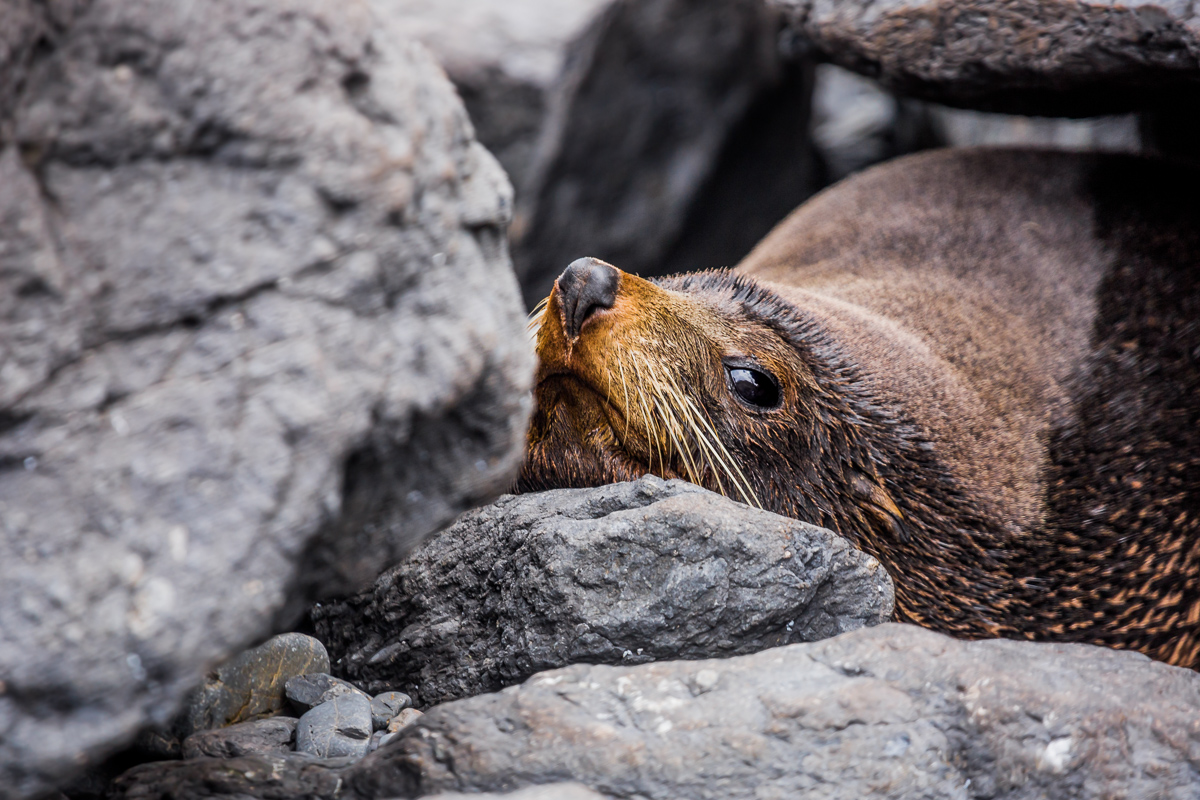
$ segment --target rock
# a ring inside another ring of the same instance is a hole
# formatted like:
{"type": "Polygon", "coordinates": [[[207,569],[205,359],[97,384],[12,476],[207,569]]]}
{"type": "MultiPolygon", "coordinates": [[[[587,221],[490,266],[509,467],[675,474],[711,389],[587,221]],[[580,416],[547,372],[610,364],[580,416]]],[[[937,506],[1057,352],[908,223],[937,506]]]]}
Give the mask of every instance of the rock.
{"type": "Polygon", "coordinates": [[[296,732],[296,750],[321,758],[360,757],[367,752],[372,731],[371,710],[369,697],[356,692],[337,696],[311,709],[300,718],[296,732]]]}
{"type": "Polygon", "coordinates": [[[476,793],[464,794],[455,792],[424,796],[423,800],[604,800],[604,796],[597,793],[578,783],[556,783],[522,789],[513,792],[498,794],[488,793],[480,794],[476,793]]]}
{"type": "Polygon", "coordinates": [[[510,187],[493,159],[475,142],[461,104],[435,62],[362,5],[319,0],[219,0],[198,5],[165,0],[29,3],[5,0],[1,40],[9,42],[9,3],[36,14],[16,34],[34,38],[1,56],[0,97],[13,96],[0,123],[0,631],[0,784],[15,798],[42,793],[127,742],[144,726],[164,723],[207,668],[298,619],[314,598],[364,587],[425,534],[506,487],[521,458],[532,358],[503,234],[511,212],[510,187]]]}
{"type": "MultiPolygon", "coordinates": [[[[545,297],[558,273],[581,253],[597,257],[644,275],[653,274],[684,228],[688,214],[716,170],[723,147],[760,95],[777,85],[782,76],[775,15],[760,0],[615,0],[575,43],[548,109],[527,176],[519,185],[518,210],[511,231],[515,266],[529,305],[545,297]]],[[[806,143],[802,130],[798,139],[802,150],[806,143]]]]}
{"type": "Polygon", "coordinates": [[[358,759],[351,758],[317,759],[302,752],[271,755],[246,756],[228,759],[202,758],[184,761],[155,762],[134,767],[116,779],[105,800],[190,800],[194,798],[222,798],[280,800],[295,798],[310,800],[338,800],[345,796],[341,791],[341,773],[358,759]]]}
{"type": "Polygon", "coordinates": [[[352,693],[363,693],[353,685],[324,672],[315,672],[288,679],[285,686],[285,692],[288,700],[301,710],[305,711],[339,696],[352,693]]]}
{"type": "Polygon", "coordinates": [[[427,45],[459,90],[481,142],[494,154],[518,186],[527,173],[546,110],[548,98],[561,75],[572,43],[580,37],[597,14],[611,4],[612,0],[526,0],[499,4],[493,0],[372,0],[377,13],[389,19],[399,33],[427,45]]]}
{"type": "Polygon", "coordinates": [[[275,715],[282,711],[286,702],[285,689],[287,682],[304,673],[328,671],[329,658],[323,645],[312,637],[298,633],[277,635],[260,646],[246,651],[220,666],[190,697],[182,719],[178,720],[174,730],[181,740],[198,731],[210,730],[245,721],[275,715]]]}
{"type": "Polygon", "coordinates": [[[230,758],[251,755],[266,755],[291,752],[298,721],[292,717],[276,716],[268,718],[239,723],[216,730],[198,732],[184,740],[182,750],[183,759],[191,759],[203,757],[230,758]]]}
{"type": "Polygon", "coordinates": [[[893,603],[891,581],[876,561],[827,530],[750,508],[687,483],[648,476],[633,483],[505,497],[493,505],[472,511],[378,580],[373,591],[313,609],[316,634],[330,649],[335,671],[371,692],[396,686],[424,705],[490,691],[522,680],[540,670],[577,662],[626,664],[673,658],[700,658],[751,652],[779,644],[820,638],[890,619],[893,603]]]}
{"type": "Polygon", "coordinates": [[[400,732],[414,723],[423,716],[423,712],[416,709],[409,708],[402,711],[390,720],[387,724],[386,728],[389,733],[395,733],[400,732]]]}
{"type": "Polygon", "coordinates": [[[1200,96],[1200,16],[1188,2],[1114,4],[1105,0],[837,0],[770,0],[783,11],[792,31],[812,42],[833,62],[879,80],[886,88],[900,94],[976,110],[1049,116],[1084,116],[1116,113],[1143,108],[1195,104],[1200,96]]]}
{"type": "Polygon", "coordinates": [[[403,711],[411,706],[412,700],[408,695],[401,692],[390,691],[376,695],[371,701],[372,721],[373,727],[377,730],[386,728],[391,720],[403,711]]]}
{"type": "Polygon", "coordinates": [[[437,706],[395,741],[342,773],[347,795],[360,798],[419,797],[443,791],[504,791],[567,777],[610,797],[682,800],[787,797],[1003,798],[1200,797],[1200,778],[1194,766],[1200,739],[1200,675],[1132,654],[1083,645],[954,640],[913,626],[887,624],[808,644],[799,644],[724,660],[666,662],[630,667],[578,665],[538,675],[517,688],[437,706]]]}

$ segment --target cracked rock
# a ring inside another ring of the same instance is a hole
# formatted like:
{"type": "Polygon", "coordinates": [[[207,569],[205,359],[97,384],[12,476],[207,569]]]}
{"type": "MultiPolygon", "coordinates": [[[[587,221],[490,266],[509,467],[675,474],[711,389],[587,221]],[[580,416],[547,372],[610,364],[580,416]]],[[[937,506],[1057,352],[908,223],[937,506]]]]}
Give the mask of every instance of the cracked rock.
{"type": "Polygon", "coordinates": [[[369,691],[398,688],[425,706],[518,683],[538,671],[577,662],[626,664],[673,658],[703,658],[751,652],[776,645],[822,638],[889,619],[893,608],[892,582],[877,562],[828,530],[745,506],[685,482],[648,476],[635,482],[505,497],[493,505],[469,512],[377,581],[373,591],[313,609],[316,634],[329,647],[335,671],[369,691]]]}
{"type": "Polygon", "coordinates": [[[41,794],[128,742],[143,726],[164,724],[209,666],[291,624],[316,597],[359,590],[427,533],[507,486],[521,456],[533,357],[503,235],[512,211],[511,188],[497,164],[476,141],[455,91],[431,57],[365,6],[321,0],[216,0],[201,5],[162,0],[35,3],[5,0],[0,67],[0,428],[0,786],[17,798],[41,794]]]}

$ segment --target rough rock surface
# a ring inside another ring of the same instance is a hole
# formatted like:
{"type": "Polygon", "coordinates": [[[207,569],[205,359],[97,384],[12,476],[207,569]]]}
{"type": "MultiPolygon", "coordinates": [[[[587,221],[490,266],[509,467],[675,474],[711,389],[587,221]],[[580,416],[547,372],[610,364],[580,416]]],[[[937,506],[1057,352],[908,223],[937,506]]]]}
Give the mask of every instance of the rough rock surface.
{"type": "Polygon", "coordinates": [[[540,670],[575,663],[636,663],[673,658],[702,658],[751,652],[775,645],[822,638],[891,618],[893,600],[891,581],[876,561],[827,530],[745,506],[682,481],[647,476],[635,482],[505,497],[494,504],[468,513],[378,580],[372,592],[314,609],[315,634],[329,647],[336,672],[370,691],[398,688],[425,705],[490,691],[522,680],[540,670]]]}
{"type": "Polygon", "coordinates": [[[216,730],[202,731],[194,734],[185,739],[182,746],[182,755],[185,760],[203,757],[230,758],[251,755],[286,753],[292,751],[298,720],[293,717],[276,716],[268,718],[238,723],[216,730]]]}
{"type": "Polygon", "coordinates": [[[1200,795],[1200,674],[1151,661],[1142,655],[1087,646],[988,641],[961,642],[912,626],[888,624],[809,644],[801,644],[731,659],[621,667],[579,665],[539,675],[522,686],[433,708],[396,741],[342,773],[347,796],[367,798],[416,797],[440,791],[500,791],[555,780],[573,779],[611,798],[666,800],[821,797],[836,798],[1041,798],[1192,798],[1200,795]]]}
{"type": "Polygon", "coordinates": [[[296,617],[312,597],[364,585],[426,533],[505,486],[520,457],[531,357],[504,241],[512,194],[496,162],[474,141],[462,106],[434,61],[362,6],[319,0],[223,0],[199,4],[154,0],[35,4],[4,0],[4,42],[10,4],[34,14],[34,41],[0,56],[10,112],[0,122],[0,580],[0,785],[17,797],[41,791],[115,747],[148,721],[162,723],[207,667],[296,617]]]}
{"type": "Polygon", "coordinates": [[[356,758],[318,759],[306,753],[247,756],[226,759],[203,758],[180,761],[162,761],[136,766],[117,778],[106,796],[106,800],[191,800],[195,798],[223,798],[277,800],[340,800],[347,797],[342,790],[341,774],[356,758]]]}
{"type": "Polygon", "coordinates": [[[1102,0],[770,0],[783,10],[793,30],[812,41],[833,62],[880,80],[884,86],[902,94],[965,108],[1009,113],[1054,116],[1078,116],[1120,112],[1157,105],[1165,107],[1200,100],[1200,7],[1190,0],[1136,0],[1120,3],[1102,0]]]}

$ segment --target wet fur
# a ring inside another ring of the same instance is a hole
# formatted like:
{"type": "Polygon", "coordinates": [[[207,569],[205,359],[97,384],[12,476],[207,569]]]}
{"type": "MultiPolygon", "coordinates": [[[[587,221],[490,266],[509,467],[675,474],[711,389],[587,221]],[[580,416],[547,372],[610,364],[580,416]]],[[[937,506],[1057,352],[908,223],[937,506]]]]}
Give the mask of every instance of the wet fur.
{"type": "Polygon", "coordinates": [[[835,529],[881,559],[896,581],[898,618],[959,635],[1086,641],[1137,649],[1172,663],[1196,666],[1200,655],[1200,223],[1196,174],[1135,158],[980,150],[929,154],[894,162],[836,186],[796,210],[735,269],[643,282],[622,277],[622,300],[573,343],[555,340],[552,321],[540,331],[539,352],[559,373],[541,382],[523,488],[593,485],[645,473],[687,477],[736,498],[835,529]],[[604,404],[615,362],[629,364],[640,358],[673,371],[745,478],[744,491],[693,442],[664,448],[654,463],[651,426],[626,421],[624,436],[611,423],[623,416],[604,404]],[[749,413],[732,403],[722,382],[721,348],[767,353],[785,385],[785,403],[777,413],[749,413]]]}

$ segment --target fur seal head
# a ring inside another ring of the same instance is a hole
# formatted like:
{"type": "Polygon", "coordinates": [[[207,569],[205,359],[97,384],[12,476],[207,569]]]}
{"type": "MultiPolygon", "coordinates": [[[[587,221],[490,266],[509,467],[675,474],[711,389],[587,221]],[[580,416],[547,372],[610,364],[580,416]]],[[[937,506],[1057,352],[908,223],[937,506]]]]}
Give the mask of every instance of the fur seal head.
{"type": "Polygon", "coordinates": [[[591,486],[653,474],[687,480],[746,503],[833,529],[873,553],[886,553],[885,564],[906,576],[897,586],[898,617],[962,634],[993,635],[1011,631],[1000,618],[966,614],[954,592],[998,594],[1010,582],[1001,565],[962,526],[987,527],[929,456],[930,444],[868,393],[813,320],[764,285],[724,269],[647,281],[594,259],[580,259],[566,270],[535,319],[539,360],[527,458],[518,483],[519,490],[591,486]],[[943,544],[932,554],[909,534],[914,527],[925,535],[936,531],[943,544]],[[958,559],[976,565],[967,575],[949,568],[958,559]],[[603,284],[603,293],[586,288],[603,284]]]}

